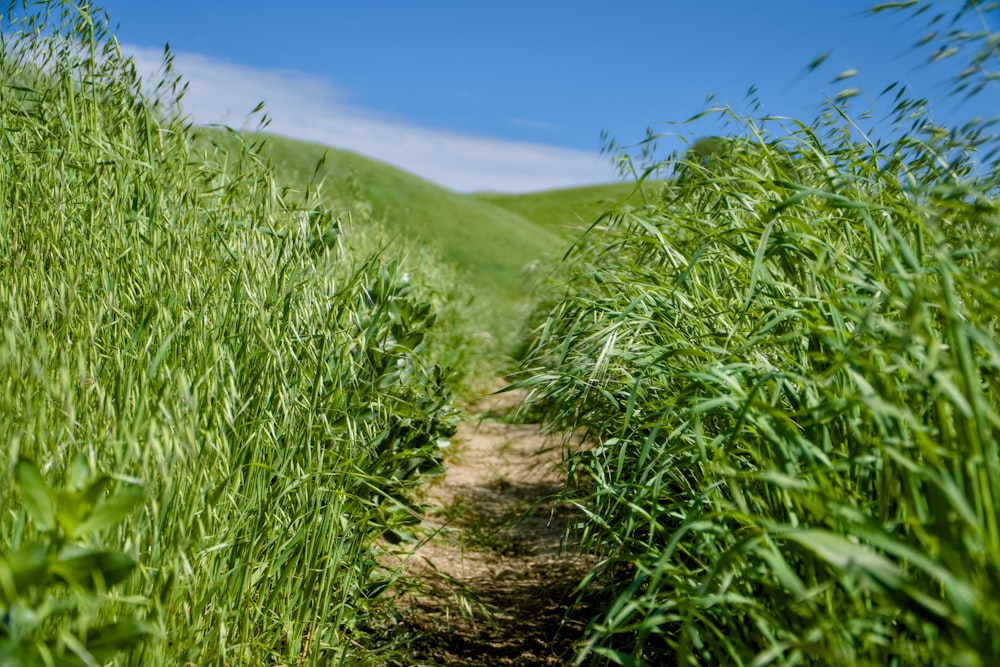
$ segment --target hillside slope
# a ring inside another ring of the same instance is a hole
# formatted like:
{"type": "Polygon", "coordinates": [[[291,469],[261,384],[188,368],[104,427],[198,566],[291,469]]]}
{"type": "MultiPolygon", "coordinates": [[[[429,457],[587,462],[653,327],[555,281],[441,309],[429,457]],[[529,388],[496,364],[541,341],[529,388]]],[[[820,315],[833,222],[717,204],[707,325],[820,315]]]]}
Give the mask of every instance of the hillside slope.
{"type": "Polygon", "coordinates": [[[563,236],[574,236],[592,223],[603,213],[617,203],[627,199],[632,204],[642,203],[641,194],[635,192],[634,182],[619,182],[597,185],[553,190],[523,194],[514,194],[483,192],[473,194],[475,198],[507,210],[563,236]]]}
{"type": "Polygon", "coordinates": [[[558,233],[540,226],[511,210],[471,196],[450,191],[395,167],[351,152],[269,135],[264,149],[273,161],[280,180],[300,188],[309,183],[320,160],[326,155],[326,160],[316,173],[316,182],[321,184],[321,192],[331,200],[364,199],[372,205],[375,218],[383,220],[388,228],[427,242],[438,249],[445,260],[453,262],[467,270],[476,287],[490,292],[506,306],[515,306],[525,300],[527,291],[523,273],[526,266],[535,262],[543,262],[564,250],[564,242],[558,233]]]}
{"type": "MultiPolygon", "coordinates": [[[[488,192],[465,194],[454,192],[391,165],[348,151],[267,134],[248,134],[250,138],[263,142],[263,153],[272,160],[280,184],[304,191],[310,183],[315,184],[329,203],[366,201],[372,208],[373,218],[384,222],[388,231],[426,242],[445,260],[465,270],[471,286],[492,313],[493,322],[483,322],[484,327],[506,339],[516,333],[527,310],[531,287],[527,274],[532,267],[543,267],[564,254],[580,229],[594,221],[605,209],[624,199],[640,200],[631,183],[615,183],[524,194],[504,194],[488,192]]],[[[199,131],[204,139],[226,146],[233,136],[224,130],[203,128],[199,131]]]]}

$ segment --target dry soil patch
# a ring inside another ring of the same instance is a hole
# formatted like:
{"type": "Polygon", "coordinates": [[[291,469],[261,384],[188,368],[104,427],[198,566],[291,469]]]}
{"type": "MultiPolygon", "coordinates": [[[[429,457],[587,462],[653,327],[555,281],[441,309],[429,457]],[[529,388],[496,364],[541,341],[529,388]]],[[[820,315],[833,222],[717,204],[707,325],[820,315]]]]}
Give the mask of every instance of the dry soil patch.
{"type": "Polygon", "coordinates": [[[505,423],[494,416],[517,403],[517,394],[494,396],[469,411],[475,416],[462,425],[454,440],[455,450],[447,472],[430,490],[431,509],[428,525],[434,535],[408,558],[407,565],[421,583],[420,592],[409,597],[408,624],[427,638],[413,646],[412,665],[499,665],[524,666],[565,664],[583,628],[582,613],[564,619],[574,588],[594,562],[563,544],[566,525],[573,515],[571,510],[554,502],[553,497],[561,489],[562,477],[558,470],[559,442],[540,436],[538,426],[505,423]]]}

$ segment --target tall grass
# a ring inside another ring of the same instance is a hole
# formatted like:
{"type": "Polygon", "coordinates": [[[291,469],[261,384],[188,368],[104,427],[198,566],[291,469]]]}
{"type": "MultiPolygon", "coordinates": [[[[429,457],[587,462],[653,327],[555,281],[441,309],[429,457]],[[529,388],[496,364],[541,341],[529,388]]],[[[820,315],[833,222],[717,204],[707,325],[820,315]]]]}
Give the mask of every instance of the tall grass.
{"type": "MultiPolygon", "coordinates": [[[[330,150],[330,158],[318,173],[321,195],[341,202],[360,198],[368,202],[372,218],[384,223],[387,230],[404,237],[421,240],[447,261],[462,268],[461,282],[478,298],[473,306],[479,321],[480,331],[487,332],[495,338],[501,354],[507,354],[517,339],[520,321],[530,309],[529,297],[530,289],[525,280],[525,267],[548,261],[563,251],[565,243],[557,232],[545,229],[516,213],[473,196],[452,192],[386,164],[345,151],[330,150]]],[[[329,151],[326,147],[294,141],[279,137],[269,137],[264,147],[265,154],[272,158],[280,181],[301,183],[307,180],[313,162],[329,151]]]]}
{"type": "MultiPolygon", "coordinates": [[[[454,371],[451,380],[457,400],[474,400],[493,383],[492,375],[500,364],[507,362],[508,351],[504,347],[505,338],[513,328],[508,307],[497,307],[498,301],[511,299],[510,295],[492,298],[466,266],[446,261],[444,252],[409,235],[400,234],[383,209],[365,197],[369,181],[342,176],[350,171],[352,162],[367,164],[369,171],[359,176],[380,176],[380,168],[400,177],[399,189],[419,190],[409,181],[419,180],[390,167],[350,153],[264,134],[249,134],[259,140],[262,155],[275,164],[275,178],[290,193],[314,192],[322,204],[341,219],[354,220],[350,234],[341,239],[349,245],[348,252],[359,254],[378,252],[400,255],[404,258],[407,279],[425,287],[425,295],[437,315],[433,335],[428,338],[424,354],[454,371]],[[355,187],[345,188],[336,179],[351,181],[355,187]]],[[[216,128],[198,128],[196,142],[218,146],[224,152],[239,151],[235,137],[216,128]]],[[[376,188],[370,195],[382,201],[386,193],[376,188]]],[[[420,182],[429,191],[436,187],[420,182]]],[[[423,215],[430,217],[434,211],[426,210],[423,215]]]]}
{"type": "MultiPolygon", "coordinates": [[[[255,146],[234,135],[236,150],[195,149],[192,127],[175,109],[183,84],[167,66],[151,97],[108,31],[106,18],[82,5],[55,1],[11,4],[3,18],[0,87],[0,439],[5,445],[1,475],[10,481],[20,458],[36,461],[49,484],[62,485],[83,462],[91,475],[111,474],[147,485],[148,500],[121,528],[98,531],[87,540],[119,547],[139,560],[139,572],[106,596],[107,604],[67,631],[79,637],[65,646],[67,659],[90,665],[85,645],[87,623],[140,609],[159,635],[129,655],[127,664],[375,664],[391,642],[370,640],[388,620],[378,596],[395,576],[383,566],[380,551],[403,539],[421,513],[411,494],[421,475],[439,469],[439,443],[455,429],[448,374],[428,352],[428,338],[436,332],[433,289],[416,283],[396,251],[361,252],[346,221],[317,205],[312,195],[281,192],[255,146]]],[[[0,484],[0,548],[18,549],[36,534],[10,484],[0,484]]],[[[0,609],[0,635],[9,631],[7,609],[0,609]]],[[[65,637],[66,627],[42,630],[65,637]]]]}
{"type": "Polygon", "coordinates": [[[743,118],[723,109],[733,131],[717,151],[674,154],[645,173],[672,173],[672,179],[647,206],[619,206],[594,225],[564,262],[565,285],[535,333],[522,384],[551,426],[586,431],[590,445],[567,447],[568,497],[583,510],[583,543],[604,558],[582,587],[605,596],[605,610],[593,620],[577,660],[629,665],[988,665],[1000,660],[1000,464],[1000,340],[998,336],[1000,246],[996,164],[974,164],[974,149],[996,143],[985,123],[954,129],[934,126],[924,103],[898,89],[888,124],[869,134],[844,104],[831,101],[813,123],[743,118]]]}

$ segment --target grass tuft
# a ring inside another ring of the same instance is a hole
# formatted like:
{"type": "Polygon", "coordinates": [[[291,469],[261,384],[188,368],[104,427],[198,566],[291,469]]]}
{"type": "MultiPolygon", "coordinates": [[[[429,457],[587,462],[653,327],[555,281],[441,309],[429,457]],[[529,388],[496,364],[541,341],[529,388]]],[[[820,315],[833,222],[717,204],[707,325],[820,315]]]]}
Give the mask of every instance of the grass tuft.
{"type": "Polygon", "coordinates": [[[950,130],[933,125],[922,101],[900,101],[888,132],[867,135],[841,102],[831,102],[813,123],[758,121],[722,111],[735,131],[709,154],[679,153],[649,169],[673,174],[658,197],[614,208],[579,241],[563,266],[563,279],[535,331],[520,385],[530,390],[529,402],[555,429],[585,431],[589,447],[567,447],[565,463],[572,486],[568,497],[585,511],[582,538],[603,560],[581,588],[597,583],[607,606],[592,622],[576,664],[885,665],[993,664],[1000,656],[1000,460],[996,446],[1000,432],[1000,343],[998,338],[1000,225],[995,168],[971,161],[976,147],[989,140],[987,125],[950,130]]]}
{"type": "MultiPolygon", "coordinates": [[[[231,132],[225,149],[201,141],[175,109],[184,85],[171,70],[168,52],[161,81],[142,83],[108,31],[107,19],[82,5],[54,1],[12,4],[4,15],[0,78],[0,441],[6,443],[0,474],[10,482],[20,459],[32,459],[48,485],[82,465],[87,476],[114,475],[149,492],[139,509],[119,524],[88,533],[83,548],[112,545],[140,564],[91,617],[94,623],[140,607],[154,638],[134,649],[121,664],[380,664],[394,648],[382,644],[390,618],[380,595],[395,578],[380,555],[405,540],[422,513],[411,492],[424,476],[441,470],[440,442],[454,433],[457,411],[451,406],[451,378],[443,358],[438,306],[450,296],[445,274],[413,271],[414,251],[384,245],[368,219],[320,205],[315,189],[291,192],[281,188],[255,140],[231,132]]],[[[38,536],[10,483],[0,485],[0,545],[15,551],[38,536]]],[[[40,636],[76,655],[87,640],[86,623],[44,627],[40,636]]],[[[28,600],[8,587],[4,599],[28,600]]]]}

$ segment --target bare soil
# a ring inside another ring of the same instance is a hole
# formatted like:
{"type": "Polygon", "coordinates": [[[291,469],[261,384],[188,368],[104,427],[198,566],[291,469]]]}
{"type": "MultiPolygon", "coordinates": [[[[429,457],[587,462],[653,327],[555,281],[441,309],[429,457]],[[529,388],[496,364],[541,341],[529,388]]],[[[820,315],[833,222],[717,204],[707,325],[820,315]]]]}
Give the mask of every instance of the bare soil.
{"type": "Polygon", "coordinates": [[[410,665],[556,666],[568,663],[589,615],[581,608],[566,616],[576,586],[593,565],[593,560],[563,543],[565,528],[574,511],[553,501],[563,482],[558,469],[560,442],[540,436],[538,426],[505,423],[495,415],[510,410],[521,398],[513,393],[489,397],[469,411],[480,416],[464,423],[453,441],[454,450],[447,472],[430,488],[429,539],[407,558],[407,566],[419,584],[406,601],[409,610],[406,623],[422,638],[411,647],[410,665]]]}

